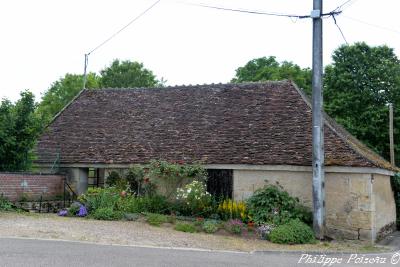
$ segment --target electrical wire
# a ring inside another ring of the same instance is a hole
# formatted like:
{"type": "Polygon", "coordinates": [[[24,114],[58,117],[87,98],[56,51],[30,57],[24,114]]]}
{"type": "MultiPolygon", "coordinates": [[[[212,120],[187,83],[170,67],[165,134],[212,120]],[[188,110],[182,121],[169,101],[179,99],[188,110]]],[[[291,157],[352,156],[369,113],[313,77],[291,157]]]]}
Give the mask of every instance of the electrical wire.
{"type": "Polygon", "coordinates": [[[87,52],[87,56],[88,56],[95,51],[111,40],[117,35],[120,33],[136,21],[144,15],[160,2],[162,0],[157,0],[150,6],[137,16],[130,21],[129,23],[124,26],[119,30],[113,34],[108,38],[93,49],[88,53],[87,52]]]}
{"type": "Polygon", "coordinates": [[[191,5],[208,8],[226,11],[238,12],[245,13],[261,15],[275,16],[280,17],[297,18],[299,19],[308,18],[311,16],[307,15],[303,15],[287,14],[272,12],[267,12],[251,10],[241,9],[228,8],[216,6],[213,6],[200,3],[201,4],[189,3],[184,3],[190,5],[191,5]]]}
{"type": "Polygon", "coordinates": [[[343,7],[350,3],[350,2],[354,2],[351,4],[353,4],[358,0],[347,0],[347,1],[340,5],[335,9],[333,10],[335,11],[339,10],[343,11],[343,7]]]}
{"type": "Polygon", "coordinates": [[[348,44],[347,40],[346,39],[343,32],[340,27],[337,23],[335,16],[334,14],[332,17],[336,26],[341,34],[343,39],[344,39],[345,43],[348,44]]]}
{"type": "MultiPolygon", "coordinates": [[[[252,10],[241,9],[227,8],[218,6],[204,5],[206,4],[187,3],[183,2],[184,4],[196,6],[213,9],[236,12],[253,14],[270,16],[283,17],[294,19],[302,19],[311,18],[311,15],[304,15],[288,14],[273,12],[268,12],[252,10]]],[[[321,17],[331,16],[338,15],[342,13],[342,11],[333,10],[332,12],[326,13],[321,14],[321,17]]]]}
{"type": "Polygon", "coordinates": [[[387,27],[374,24],[364,21],[354,18],[347,16],[343,16],[343,17],[356,22],[367,25],[373,27],[388,31],[395,33],[400,34],[400,31],[396,30],[392,28],[387,27]]]}

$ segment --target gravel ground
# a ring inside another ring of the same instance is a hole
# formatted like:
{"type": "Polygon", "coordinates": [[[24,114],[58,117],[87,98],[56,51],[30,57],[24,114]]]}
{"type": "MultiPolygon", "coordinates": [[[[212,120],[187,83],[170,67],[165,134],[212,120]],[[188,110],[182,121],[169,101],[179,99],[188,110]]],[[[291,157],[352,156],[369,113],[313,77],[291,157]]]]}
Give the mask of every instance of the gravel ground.
{"type": "Polygon", "coordinates": [[[192,234],[175,231],[170,227],[154,227],[142,222],[120,221],[102,221],[78,218],[60,217],[54,214],[43,214],[9,213],[0,213],[0,237],[18,237],[29,238],[58,239],[76,241],[81,241],[112,245],[112,244],[125,245],[166,247],[193,248],[216,250],[250,251],[281,250],[322,251],[361,251],[365,252],[374,251],[380,251],[384,248],[370,246],[365,243],[357,242],[338,242],[320,243],[313,245],[281,245],[273,244],[267,241],[246,239],[238,237],[217,235],[213,235],[202,233],[196,233],[192,234]]]}

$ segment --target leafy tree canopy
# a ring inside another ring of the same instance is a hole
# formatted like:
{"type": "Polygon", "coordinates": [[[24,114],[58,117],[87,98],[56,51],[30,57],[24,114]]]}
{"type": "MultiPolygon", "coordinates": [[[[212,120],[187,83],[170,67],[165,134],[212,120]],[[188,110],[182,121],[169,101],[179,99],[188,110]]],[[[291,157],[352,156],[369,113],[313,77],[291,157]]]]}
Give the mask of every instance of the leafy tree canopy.
{"type": "MultiPolygon", "coordinates": [[[[38,108],[37,112],[41,117],[45,125],[66,105],[83,89],[83,75],[70,74],[66,74],[66,75],[53,83],[50,87],[44,94],[38,108]]],[[[89,73],[87,76],[86,88],[99,88],[99,77],[93,73],[89,73]]]]}
{"type": "MultiPolygon", "coordinates": [[[[351,45],[344,45],[335,50],[332,57],[333,61],[332,65],[327,66],[325,70],[324,91],[325,110],[355,136],[382,155],[387,159],[389,158],[388,111],[387,103],[393,103],[395,108],[395,136],[399,133],[400,119],[400,62],[394,53],[393,49],[386,46],[381,46],[371,47],[362,42],[351,45]]],[[[400,148],[400,142],[396,147],[397,152],[400,148]]],[[[397,162],[400,162],[399,157],[397,157],[397,162]]]]}
{"type": "Polygon", "coordinates": [[[147,87],[153,87],[159,85],[159,82],[153,72],[145,68],[142,63],[129,61],[120,61],[117,59],[112,62],[110,66],[100,71],[101,77],[100,81],[101,87],[106,88],[124,88],[147,87]]]}
{"type": "Polygon", "coordinates": [[[250,61],[244,66],[237,68],[235,78],[233,78],[232,82],[258,81],[277,80],[289,79],[293,81],[308,94],[311,94],[311,70],[308,68],[302,69],[297,65],[291,62],[285,61],[281,63],[277,62],[274,56],[265,57],[254,59],[250,61]]]}
{"type": "Polygon", "coordinates": [[[27,170],[30,166],[32,158],[31,151],[40,130],[40,125],[38,117],[34,114],[35,108],[35,100],[33,94],[28,91],[21,92],[21,98],[14,104],[7,100],[6,99],[2,100],[0,107],[0,171],[10,171],[27,170]]]}
{"type": "MultiPolygon", "coordinates": [[[[86,89],[94,89],[102,87],[115,88],[126,88],[145,87],[162,86],[164,80],[158,81],[152,72],[144,67],[142,63],[127,61],[114,60],[111,65],[100,71],[100,76],[90,72],[87,76],[86,85],[86,89]]],[[[71,74],[66,74],[65,76],[54,82],[44,94],[38,108],[37,112],[43,120],[43,126],[48,124],[54,116],[64,108],[83,88],[83,75],[71,74]]]]}

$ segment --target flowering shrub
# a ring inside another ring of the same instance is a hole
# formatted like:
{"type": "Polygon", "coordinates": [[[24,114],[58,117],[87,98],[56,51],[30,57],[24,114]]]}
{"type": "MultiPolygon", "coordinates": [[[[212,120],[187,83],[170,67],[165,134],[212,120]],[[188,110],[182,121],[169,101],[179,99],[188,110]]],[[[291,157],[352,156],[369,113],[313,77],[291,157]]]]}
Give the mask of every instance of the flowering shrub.
{"type": "Polygon", "coordinates": [[[243,229],[244,225],[242,221],[238,219],[232,219],[228,221],[225,226],[228,231],[235,234],[241,234],[243,229]]]}
{"type": "Polygon", "coordinates": [[[240,219],[243,221],[248,221],[248,216],[245,202],[241,201],[234,201],[230,199],[225,200],[219,204],[218,209],[218,213],[220,214],[221,218],[225,220],[230,219],[240,219]]]}
{"type": "Polygon", "coordinates": [[[108,187],[110,188],[92,188],[88,189],[87,193],[84,194],[78,197],[78,200],[82,203],[84,203],[87,208],[89,212],[93,212],[98,209],[101,208],[111,208],[113,209],[120,198],[120,191],[113,187],[108,187]]]}
{"type": "Polygon", "coordinates": [[[68,210],[64,209],[63,209],[58,212],[58,216],[67,216],[68,214],[68,210]]]}
{"type": "Polygon", "coordinates": [[[178,188],[176,192],[176,198],[177,202],[181,204],[181,211],[190,215],[199,215],[204,214],[209,210],[206,210],[210,207],[211,201],[211,194],[206,191],[206,186],[204,182],[198,181],[196,180],[186,185],[182,188],[178,188]]]}
{"type": "Polygon", "coordinates": [[[173,196],[176,191],[176,188],[182,187],[185,181],[190,180],[195,180],[203,182],[207,181],[207,172],[201,165],[195,164],[190,165],[186,164],[182,161],[174,163],[163,161],[157,160],[159,161],[151,161],[149,166],[148,173],[150,180],[161,183],[165,191],[165,195],[169,198],[173,196]]]}
{"type": "Polygon", "coordinates": [[[84,205],[80,205],[79,212],[78,210],[77,216],[80,217],[84,217],[88,215],[88,213],[86,207],[84,205]]]}
{"type": "Polygon", "coordinates": [[[214,220],[206,220],[203,224],[202,229],[207,233],[216,233],[214,232],[218,231],[220,223],[218,221],[214,220]]]}
{"type": "Polygon", "coordinates": [[[257,233],[260,237],[260,238],[264,240],[268,240],[271,232],[275,227],[274,225],[268,224],[261,224],[257,229],[257,233]]]}
{"type": "Polygon", "coordinates": [[[258,190],[247,200],[247,205],[249,214],[257,224],[270,224],[279,225],[287,223],[292,219],[299,219],[306,223],[311,224],[312,220],[312,215],[309,209],[300,204],[299,199],[291,196],[278,185],[270,185],[258,190]]]}

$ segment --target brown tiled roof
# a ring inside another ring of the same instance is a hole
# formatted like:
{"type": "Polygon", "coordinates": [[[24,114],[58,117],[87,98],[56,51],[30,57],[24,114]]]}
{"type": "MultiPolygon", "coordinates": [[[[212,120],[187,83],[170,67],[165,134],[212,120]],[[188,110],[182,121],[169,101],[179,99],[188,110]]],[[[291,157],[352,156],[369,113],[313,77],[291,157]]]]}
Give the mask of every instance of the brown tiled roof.
{"type": "MultiPolygon", "coordinates": [[[[145,163],[153,159],[191,162],[198,161],[208,164],[245,164],[310,166],[312,157],[311,110],[308,101],[295,85],[287,81],[277,82],[184,86],[144,89],[113,89],[85,90],[54,119],[40,139],[37,147],[38,163],[49,163],[55,160],[55,153],[60,152],[60,163],[145,163]]],[[[372,152],[328,118],[325,124],[325,165],[338,166],[375,167],[391,169],[390,164],[372,152]]]]}

